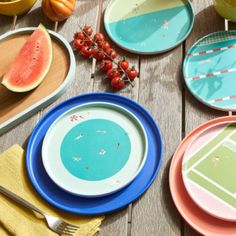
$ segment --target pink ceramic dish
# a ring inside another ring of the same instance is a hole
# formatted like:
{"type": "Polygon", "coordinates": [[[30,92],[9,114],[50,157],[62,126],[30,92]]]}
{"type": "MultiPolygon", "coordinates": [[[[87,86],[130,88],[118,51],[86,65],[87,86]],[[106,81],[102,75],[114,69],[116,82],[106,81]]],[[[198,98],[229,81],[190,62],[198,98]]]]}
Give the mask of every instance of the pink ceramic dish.
{"type": "Polygon", "coordinates": [[[182,160],[186,149],[189,144],[204,130],[210,126],[215,125],[219,123],[225,122],[236,121],[236,116],[229,116],[225,117],[221,117],[207,122],[201,125],[192,131],[181,143],[177,149],[173,157],[170,168],[169,177],[169,181],[171,193],[174,202],[179,212],[188,224],[201,234],[209,236],[236,236],[236,226],[235,222],[230,222],[218,219],[208,214],[198,207],[190,197],[187,192],[184,185],[182,177],[182,160]]]}
{"type": "Polygon", "coordinates": [[[190,196],[197,205],[209,214],[220,219],[228,221],[236,221],[236,210],[235,205],[236,201],[235,192],[235,162],[236,164],[235,153],[236,149],[235,142],[231,140],[233,135],[235,140],[236,126],[236,122],[224,122],[222,123],[218,123],[209,127],[201,132],[195,138],[188,146],[185,151],[182,164],[182,175],[184,184],[187,191],[190,196]],[[204,180],[203,182],[206,186],[194,181],[189,178],[187,173],[193,173],[194,177],[199,175],[204,180]],[[231,183],[233,189],[233,193],[229,192],[227,188],[231,183]],[[228,133],[224,136],[219,140],[219,135],[223,132],[228,133]],[[202,160],[195,159],[195,164],[191,161],[198,155],[202,160]],[[222,181],[226,182],[227,186],[221,186],[222,181]],[[212,181],[210,178],[212,171],[214,173],[212,181]],[[205,175],[210,174],[210,177],[205,177],[205,175]],[[210,185],[210,189],[206,188],[210,185]],[[233,131],[230,134],[229,130],[233,131]],[[230,202],[227,201],[229,197],[230,202]],[[220,180],[220,181],[214,180],[216,179],[220,180]],[[209,145],[211,145],[210,150],[209,145]],[[224,199],[226,197],[226,202],[224,199]]]}

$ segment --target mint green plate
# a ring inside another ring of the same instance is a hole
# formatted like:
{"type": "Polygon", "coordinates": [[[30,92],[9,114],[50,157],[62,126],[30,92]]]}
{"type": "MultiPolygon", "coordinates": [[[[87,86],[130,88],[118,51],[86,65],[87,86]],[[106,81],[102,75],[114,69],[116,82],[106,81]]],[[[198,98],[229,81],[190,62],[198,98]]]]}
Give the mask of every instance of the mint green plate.
{"type": "Polygon", "coordinates": [[[225,111],[236,111],[236,85],[235,81],[236,71],[236,33],[235,29],[230,31],[221,31],[212,33],[198,40],[189,50],[185,58],[183,66],[183,72],[186,84],[191,93],[200,101],[206,105],[212,108],[225,111]]]}
{"type": "Polygon", "coordinates": [[[42,149],[42,154],[43,164],[50,178],[60,187],[69,192],[80,196],[91,197],[103,196],[115,192],[129,184],[137,175],[141,170],[145,162],[147,153],[147,138],[143,126],[135,116],[127,110],[119,106],[109,103],[86,103],[88,104],[78,106],[66,112],[62,115],[52,124],[44,138],[42,149]]]}
{"type": "Polygon", "coordinates": [[[122,48],[131,52],[142,54],[154,54],[163,52],[171,49],[175,47],[185,40],[191,31],[193,26],[195,16],[191,3],[186,0],[138,0],[134,1],[120,0],[111,0],[105,12],[104,20],[105,28],[108,34],[113,41],[122,48]]]}

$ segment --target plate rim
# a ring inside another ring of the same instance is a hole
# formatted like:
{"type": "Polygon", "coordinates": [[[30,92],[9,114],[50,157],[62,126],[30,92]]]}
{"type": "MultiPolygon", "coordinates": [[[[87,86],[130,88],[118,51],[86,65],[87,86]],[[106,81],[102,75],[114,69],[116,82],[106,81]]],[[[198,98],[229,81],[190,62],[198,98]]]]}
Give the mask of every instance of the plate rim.
{"type": "Polygon", "coordinates": [[[150,52],[146,52],[134,50],[127,48],[116,42],[110,34],[106,24],[107,20],[106,20],[108,16],[106,15],[108,14],[107,12],[113,3],[115,1],[119,1],[121,0],[111,0],[105,10],[104,17],[104,27],[107,34],[112,41],[113,42],[122,49],[134,54],[147,55],[154,55],[164,53],[173,49],[180,45],[181,43],[185,41],[192,31],[195,22],[195,18],[196,14],[192,3],[188,0],[188,2],[183,5],[188,5],[191,11],[191,24],[189,29],[183,38],[176,43],[172,46],[168,48],[167,49],[150,52]]]}
{"type": "MultiPolygon", "coordinates": [[[[194,97],[196,99],[200,102],[206,106],[215,110],[222,111],[230,112],[230,111],[234,112],[236,111],[236,107],[235,109],[223,108],[218,107],[211,105],[203,100],[199,97],[196,96],[190,88],[190,87],[186,80],[186,69],[187,65],[186,65],[188,60],[186,54],[183,63],[182,70],[183,76],[185,83],[185,84],[190,92],[194,97]]],[[[192,52],[193,48],[194,47],[202,40],[208,37],[217,33],[229,32],[235,32],[236,34],[236,30],[220,30],[208,34],[202,37],[195,42],[190,48],[187,52],[187,54],[192,52]]]]}
{"type": "MultiPolygon", "coordinates": [[[[52,93],[38,101],[29,107],[21,111],[21,112],[7,120],[3,123],[0,124],[0,135],[2,134],[27,118],[34,114],[35,112],[48,105],[62,95],[66,88],[70,85],[74,78],[76,69],[76,63],[74,54],[72,49],[70,45],[65,38],[61,35],[51,30],[47,29],[50,35],[62,45],[64,46],[68,53],[70,63],[69,64],[69,69],[63,83],[55,90],[52,93]]],[[[2,35],[0,35],[0,42],[14,35],[17,35],[27,33],[32,33],[35,29],[36,31],[37,27],[24,27],[7,32],[2,35]]]]}
{"type": "Polygon", "coordinates": [[[197,205],[204,211],[208,214],[212,215],[212,216],[221,219],[219,220],[224,220],[229,221],[236,222],[236,209],[235,212],[235,218],[226,218],[213,213],[210,211],[206,210],[206,208],[197,201],[196,196],[195,198],[189,189],[188,190],[187,183],[187,177],[184,176],[183,169],[183,164],[184,160],[186,157],[189,150],[195,141],[203,134],[209,130],[216,127],[217,126],[226,124],[226,125],[231,123],[235,123],[236,125],[236,120],[234,121],[225,121],[209,126],[202,130],[195,136],[193,140],[190,141],[187,147],[183,156],[182,163],[182,167],[181,171],[184,185],[188,193],[191,198],[195,203],[197,205]]]}
{"type": "Polygon", "coordinates": [[[158,161],[155,170],[152,175],[148,183],[138,192],[130,199],[123,202],[119,205],[114,206],[109,209],[101,210],[87,210],[83,208],[72,208],[64,205],[57,201],[53,199],[44,191],[42,191],[40,186],[33,174],[33,169],[31,164],[31,160],[29,154],[31,151],[31,147],[34,140],[33,138],[37,132],[37,131],[41,125],[42,119],[39,121],[33,130],[29,139],[26,151],[26,164],[27,174],[31,183],[39,195],[49,203],[58,208],[64,211],[76,214],[85,215],[93,215],[106,214],[114,212],[119,210],[125,207],[132,202],[136,200],[144,194],[152,184],[156,178],[158,174],[162,164],[163,160],[163,138],[159,127],[154,119],[146,109],[135,101],[127,97],[116,94],[105,92],[106,93],[102,92],[98,93],[89,93],[80,95],[69,99],[57,105],[51,109],[45,114],[43,118],[46,119],[51,115],[49,114],[56,112],[58,108],[63,107],[66,103],[75,101],[77,99],[92,99],[95,95],[99,99],[103,100],[109,98],[120,103],[120,101],[128,103],[132,107],[139,110],[150,126],[155,129],[156,141],[157,139],[159,144],[158,147],[158,158],[157,156],[158,161]]]}
{"type": "MultiPolygon", "coordinates": [[[[195,222],[190,218],[188,216],[188,212],[185,211],[179,202],[178,198],[175,193],[176,191],[176,187],[174,183],[175,178],[174,178],[176,170],[176,166],[180,161],[182,166],[182,160],[183,156],[179,156],[182,152],[184,153],[190,141],[194,139],[192,136],[196,137],[197,134],[198,136],[199,131],[203,130],[208,127],[215,124],[229,121],[236,122],[236,116],[223,116],[205,122],[198,126],[186,135],[185,137],[178,146],[172,158],[169,170],[169,188],[171,193],[172,199],[179,213],[188,224],[199,233],[203,235],[206,235],[219,236],[219,234],[210,232],[203,230],[199,224],[195,222]],[[183,148],[184,152],[180,150],[182,150],[183,148]]],[[[216,218],[209,214],[204,211],[196,205],[200,210],[211,217],[216,219],[216,221],[218,221],[235,224],[235,222],[230,221],[228,222],[224,220],[217,218],[216,218]]],[[[180,173],[181,171],[181,166],[180,168],[180,173]]],[[[181,175],[182,177],[182,172],[181,175]]],[[[236,233],[236,228],[235,231],[236,233]]]]}
{"type": "Polygon", "coordinates": [[[127,109],[115,104],[113,104],[109,102],[88,102],[73,107],[69,109],[64,112],[58,117],[53,122],[48,129],[45,135],[43,140],[41,154],[44,167],[48,175],[55,184],[64,190],[72,194],[82,197],[92,198],[105,196],[116,192],[124,188],[134,180],[138,175],[141,171],[145,163],[147,158],[148,146],[148,141],[146,132],[142,124],[138,118],[127,109]],[[116,189],[112,191],[101,194],[93,195],[80,194],[77,192],[68,190],[68,189],[62,187],[58,182],[59,181],[55,181],[55,178],[50,175],[52,174],[49,174],[48,167],[45,162],[46,156],[44,156],[44,152],[43,149],[46,144],[45,143],[45,139],[49,136],[49,132],[51,131],[53,127],[62,117],[68,113],[81,107],[87,106],[90,105],[97,105],[95,104],[101,105],[105,104],[106,105],[113,106],[119,108],[124,113],[129,113],[125,115],[128,115],[138,124],[143,136],[144,140],[145,150],[144,148],[144,153],[141,164],[132,177],[125,184],[120,186],[116,189]]]}

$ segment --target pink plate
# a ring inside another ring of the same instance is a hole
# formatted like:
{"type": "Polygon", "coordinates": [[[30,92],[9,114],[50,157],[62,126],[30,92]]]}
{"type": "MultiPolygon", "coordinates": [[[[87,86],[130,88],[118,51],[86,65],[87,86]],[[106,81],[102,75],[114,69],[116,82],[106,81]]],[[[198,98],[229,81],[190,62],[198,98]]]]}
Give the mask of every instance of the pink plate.
{"type": "Polygon", "coordinates": [[[191,132],[181,143],[177,149],[173,157],[170,168],[169,177],[170,188],[172,197],[175,204],[179,212],[189,225],[201,234],[209,236],[218,236],[222,235],[227,236],[236,236],[236,226],[235,222],[231,222],[222,220],[214,217],[208,214],[196,205],[187,192],[184,185],[182,177],[182,160],[187,147],[202,131],[211,126],[224,122],[229,122],[236,121],[236,116],[228,116],[226,117],[221,117],[207,122],[201,125],[191,132]]]}
{"type": "Polygon", "coordinates": [[[235,156],[236,150],[236,122],[223,122],[209,127],[202,131],[188,146],[183,157],[182,168],[182,176],[185,187],[190,196],[197,205],[208,213],[218,218],[229,221],[236,221],[236,187],[235,183],[236,175],[235,169],[236,165],[236,160],[235,156]]]}

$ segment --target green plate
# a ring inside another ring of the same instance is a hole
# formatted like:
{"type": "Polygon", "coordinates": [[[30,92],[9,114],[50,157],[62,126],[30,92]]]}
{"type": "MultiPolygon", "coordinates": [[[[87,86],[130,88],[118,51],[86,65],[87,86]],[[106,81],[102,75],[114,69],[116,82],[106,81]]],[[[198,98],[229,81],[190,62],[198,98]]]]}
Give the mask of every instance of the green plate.
{"type": "Polygon", "coordinates": [[[229,221],[236,221],[236,170],[236,122],[224,122],[207,128],[196,137],[189,145],[185,152],[183,160],[182,171],[184,183],[189,194],[198,206],[215,217],[229,221]]]}

